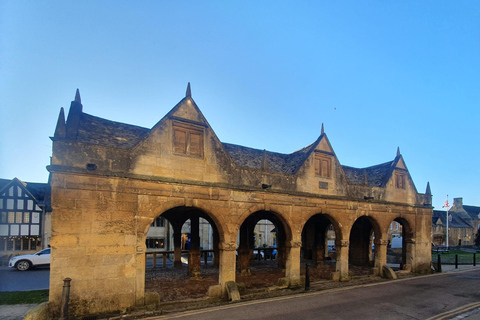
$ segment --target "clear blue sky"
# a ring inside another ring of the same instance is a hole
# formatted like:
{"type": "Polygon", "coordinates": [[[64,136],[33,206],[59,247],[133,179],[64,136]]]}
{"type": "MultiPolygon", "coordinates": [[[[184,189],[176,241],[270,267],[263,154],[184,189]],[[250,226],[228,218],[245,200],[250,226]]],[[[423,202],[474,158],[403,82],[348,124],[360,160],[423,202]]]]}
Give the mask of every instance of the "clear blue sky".
{"type": "Polygon", "coordinates": [[[47,182],[51,142],[60,107],[68,108],[79,87],[85,112],[100,117],[150,128],[184,97],[187,82],[191,82],[193,97],[221,141],[284,153],[290,153],[311,143],[319,136],[322,124],[342,165],[365,167],[391,161],[399,147],[419,192],[424,193],[428,180],[431,184],[435,207],[440,208],[447,197],[464,197],[464,203],[480,206],[480,146],[480,1],[119,1],[40,1],[2,0],[0,6],[0,178],[39,182],[47,182]]]}

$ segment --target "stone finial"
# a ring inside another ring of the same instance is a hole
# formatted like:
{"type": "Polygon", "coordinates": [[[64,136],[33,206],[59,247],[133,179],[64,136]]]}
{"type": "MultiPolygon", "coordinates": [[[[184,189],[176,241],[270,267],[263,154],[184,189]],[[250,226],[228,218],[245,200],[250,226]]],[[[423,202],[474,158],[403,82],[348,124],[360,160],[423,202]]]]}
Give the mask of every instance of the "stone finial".
{"type": "Polygon", "coordinates": [[[400,150],[398,146],[397,148],[397,152],[396,156],[400,156],[401,154],[400,155],[400,150]]]}
{"type": "Polygon", "coordinates": [[[81,104],[81,99],[79,89],[77,88],[74,101],[81,104]]]}
{"type": "Polygon", "coordinates": [[[262,170],[268,170],[268,162],[267,153],[265,149],[264,149],[263,153],[262,170]]]}
{"type": "Polygon", "coordinates": [[[186,97],[189,98],[191,98],[191,86],[189,81],[188,83],[186,93],[186,97]]]}
{"type": "Polygon", "coordinates": [[[429,182],[427,182],[426,190],[425,194],[427,195],[431,195],[431,190],[429,182]]]}
{"type": "Polygon", "coordinates": [[[324,123],[322,123],[321,130],[321,134],[324,134],[324,123]]]}
{"type": "Polygon", "coordinates": [[[59,114],[56,127],[54,134],[54,137],[57,138],[65,138],[66,136],[66,128],[65,119],[64,108],[62,107],[59,114]]]}

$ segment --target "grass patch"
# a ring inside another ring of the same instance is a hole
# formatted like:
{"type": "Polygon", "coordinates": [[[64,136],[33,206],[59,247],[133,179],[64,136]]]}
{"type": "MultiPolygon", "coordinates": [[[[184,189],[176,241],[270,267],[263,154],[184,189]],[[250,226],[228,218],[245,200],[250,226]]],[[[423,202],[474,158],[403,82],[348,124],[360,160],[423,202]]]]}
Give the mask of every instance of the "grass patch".
{"type": "Polygon", "coordinates": [[[49,290],[36,290],[32,291],[28,291],[6,292],[0,292],[0,305],[5,305],[26,304],[37,304],[42,303],[48,301],[49,294],[49,290]]]}
{"type": "MultiPolygon", "coordinates": [[[[440,254],[442,263],[446,263],[451,264],[455,263],[455,257],[457,254],[458,258],[458,263],[461,264],[473,264],[473,253],[469,253],[464,251],[458,250],[451,250],[447,253],[448,252],[432,252],[432,261],[435,262],[437,261],[438,254],[440,254]]],[[[476,263],[480,263],[480,253],[479,253],[475,255],[476,263]]]]}

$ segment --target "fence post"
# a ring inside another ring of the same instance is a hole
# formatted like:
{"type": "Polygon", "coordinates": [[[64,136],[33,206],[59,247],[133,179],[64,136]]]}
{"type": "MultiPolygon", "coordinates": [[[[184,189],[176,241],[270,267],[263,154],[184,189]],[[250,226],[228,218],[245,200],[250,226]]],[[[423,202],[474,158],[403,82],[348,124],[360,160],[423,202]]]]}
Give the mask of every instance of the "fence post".
{"type": "Polygon", "coordinates": [[[309,291],[310,289],[310,283],[309,268],[308,264],[306,264],[305,281],[305,291],[309,291]]]}
{"type": "Polygon", "coordinates": [[[163,266],[165,269],[166,265],[167,254],[165,254],[164,252],[162,256],[163,260],[163,266]]]}
{"type": "Polygon", "coordinates": [[[156,268],[156,253],[153,253],[153,268],[156,268]]]}
{"type": "Polygon", "coordinates": [[[68,318],[68,306],[69,300],[70,286],[71,278],[65,278],[63,288],[61,302],[60,316],[59,320],[64,320],[68,318]]]}
{"type": "Polygon", "coordinates": [[[203,252],[204,256],[204,265],[207,266],[208,253],[205,251],[203,252]]]}
{"type": "Polygon", "coordinates": [[[458,254],[456,254],[455,257],[455,269],[458,269],[458,254]]]}
{"type": "Polygon", "coordinates": [[[441,256],[439,253],[438,256],[437,265],[438,269],[437,267],[438,272],[442,272],[441,257],[441,256]]]}
{"type": "Polygon", "coordinates": [[[476,253],[473,253],[473,266],[476,266],[476,253]]]}

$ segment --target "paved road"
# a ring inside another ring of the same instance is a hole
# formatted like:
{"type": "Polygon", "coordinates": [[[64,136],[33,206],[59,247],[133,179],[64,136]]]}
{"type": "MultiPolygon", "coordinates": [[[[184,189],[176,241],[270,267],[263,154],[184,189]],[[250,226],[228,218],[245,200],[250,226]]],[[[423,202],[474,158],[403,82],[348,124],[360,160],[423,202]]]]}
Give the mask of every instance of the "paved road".
{"type": "Polygon", "coordinates": [[[20,271],[6,267],[2,266],[0,269],[0,292],[9,291],[25,291],[36,290],[49,289],[49,285],[50,269],[47,267],[41,267],[26,271],[20,271]]]}
{"type": "Polygon", "coordinates": [[[227,306],[167,316],[155,317],[149,319],[203,319],[207,320],[240,319],[338,319],[370,320],[375,319],[387,320],[392,319],[427,319],[462,306],[480,304],[480,270],[476,269],[471,271],[457,272],[418,278],[346,290],[305,294],[263,301],[233,304],[227,306]]]}

